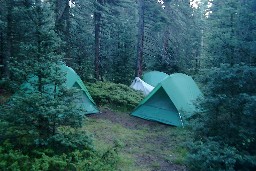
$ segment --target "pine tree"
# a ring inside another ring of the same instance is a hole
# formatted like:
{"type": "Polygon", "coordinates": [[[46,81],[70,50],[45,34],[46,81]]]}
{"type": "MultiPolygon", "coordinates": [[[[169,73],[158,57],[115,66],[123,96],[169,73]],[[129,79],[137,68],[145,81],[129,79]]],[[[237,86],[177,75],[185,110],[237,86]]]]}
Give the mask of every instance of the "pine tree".
{"type": "Polygon", "coordinates": [[[38,0],[35,4],[30,4],[27,10],[32,12],[30,24],[34,26],[29,31],[31,33],[26,36],[30,41],[21,43],[19,54],[16,61],[12,66],[12,70],[17,71],[14,75],[23,79],[23,87],[12,97],[10,101],[3,106],[1,114],[1,118],[8,126],[4,128],[5,132],[4,137],[9,140],[14,145],[15,149],[21,149],[28,153],[30,148],[39,147],[50,147],[59,142],[59,143],[64,140],[58,137],[63,133],[57,130],[62,126],[69,126],[75,128],[81,126],[82,120],[82,111],[74,102],[74,98],[76,98],[75,90],[70,90],[66,88],[64,84],[65,80],[65,74],[61,70],[62,60],[64,55],[58,53],[59,46],[63,43],[55,32],[54,15],[52,5],[51,3],[38,0]]]}
{"type": "Polygon", "coordinates": [[[191,170],[205,170],[211,168],[211,170],[255,170],[256,166],[255,160],[256,156],[256,148],[255,144],[256,136],[256,119],[255,114],[256,96],[256,92],[254,88],[254,80],[256,80],[256,68],[244,65],[221,65],[221,67],[208,70],[203,80],[203,84],[206,85],[204,92],[205,96],[199,103],[199,112],[194,115],[191,127],[193,131],[193,141],[188,143],[190,143],[188,161],[191,170]]]}
{"type": "Polygon", "coordinates": [[[101,60],[102,66],[101,70],[105,79],[112,81],[116,83],[121,83],[130,84],[130,81],[134,75],[133,72],[135,58],[136,28],[136,24],[134,21],[136,20],[136,16],[134,12],[135,6],[130,2],[124,1],[120,1],[117,3],[107,7],[110,9],[106,13],[106,17],[103,17],[104,24],[103,29],[101,36],[101,45],[102,49],[101,56],[102,62],[101,60]]]}
{"type": "Polygon", "coordinates": [[[197,9],[192,8],[189,1],[181,1],[171,0],[173,1],[165,0],[162,5],[153,1],[146,1],[145,23],[145,27],[144,56],[146,63],[145,70],[158,70],[169,73],[178,72],[189,72],[193,69],[197,67],[196,62],[198,55],[200,47],[200,18],[197,18],[198,13],[197,9]]]}
{"type": "Polygon", "coordinates": [[[209,10],[211,11],[206,21],[206,27],[207,25],[206,34],[204,39],[205,41],[206,53],[208,61],[205,62],[212,66],[219,66],[220,63],[228,63],[232,65],[242,62],[250,65],[255,63],[254,55],[256,51],[251,47],[255,47],[255,32],[253,28],[255,27],[255,23],[253,19],[251,19],[255,17],[255,13],[253,10],[253,1],[239,1],[229,0],[224,2],[218,0],[214,0],[209,10]]]}

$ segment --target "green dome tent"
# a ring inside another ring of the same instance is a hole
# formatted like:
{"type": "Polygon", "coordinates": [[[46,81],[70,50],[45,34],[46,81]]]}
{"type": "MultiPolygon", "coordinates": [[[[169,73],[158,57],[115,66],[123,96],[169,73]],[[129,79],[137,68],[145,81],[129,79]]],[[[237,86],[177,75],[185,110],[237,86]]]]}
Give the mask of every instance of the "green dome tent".
{"type": "Polygon", "coordinates": [[[99,110],[98,110],[94,101],[88,91],[86,87],[81,79],[72,68],[65,65],[62,65],[61,69],[65,72],[67,73],[66,76],[66,84],[67,88],[75,87],[76,88],[80,90],[79,93],[79,97],[77,101],[77,103],[78,103],[86,110],[86,114],[99,113],[99,110]]]}
{"type": "MultiPolygon", "coordinates": [[[[78,89],[78,97],[75,101],[75,103],[83,108],[86,112],[85,114],[88,114],[99,113],[99,111],[94,101],[88,91],[86,87],[81,79],[76,73],[73,69],[65,65],[61,65],[61,71],[65,73],[65,77],[66,77],[65,81],[65,85],[67,88],[71,88],[74,87],[78,89]]],[[[30,85],[34,83],[39,79],[35,76],[32,76],[27,83],[25,83],[20,87],[23,89],[29,92],[34,91],[33,86],[30,85]]],[[[47,85],[43,88],[48,92],[53,92],[54,90],[54,86],[50,84],[51,85],[47,85]]]]}
{"type": "Polygon", "coordinates": [[[156,85],[158,84],[170,75],[167,74],[162,72],[156,71],[151,71],[146,73],[143,76],[143,81],[144,81],[148,84],[154,87],[158,86],[156,85]]]}
{"type": "Polygon", "coordinates": [[[196,99],[202,95],[202,94],[198,87],[194,81],[191,77],[181,73],[177,73],[171,75],[158,84],[150,94],[144,98],[136,108],[131,114],[131,115],[139,117],[145,119],[152,120],[171,125],[177,126],[181,126],[183,125],[182,121],[182,117],[186,116],[187,117],[191,116],[191,115],[196,109],[193,103],[196,99]]]}

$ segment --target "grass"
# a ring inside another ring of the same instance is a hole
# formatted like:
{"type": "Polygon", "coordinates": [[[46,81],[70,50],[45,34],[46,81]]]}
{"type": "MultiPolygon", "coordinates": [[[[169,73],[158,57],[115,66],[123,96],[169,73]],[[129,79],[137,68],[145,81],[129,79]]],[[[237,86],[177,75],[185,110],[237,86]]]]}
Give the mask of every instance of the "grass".
{"type": "MultiPolygon", "coordinates": [[[[112,121],[107,118],[102,118],[101,119],[99,115],[97,118],[89,118],[89,120],[84,128],[94,135],[94,143],[97,150],[103,151],[113,146],[115,141],[117,141],[121,144],[122,148],[119,154],[120,159],[119,164],[120,167],[119,170],[126,171],[136,171],[165,170],[161,169],[166,165],[177,165],[181,168],[184,168],[184,158],[187,153],[186,149],[182,146],[182,142],[184,142],[188,135],[188,131],[182,128],[178,128],[161,124],[146,124],[143,122],[135,127],[124,126],[122,123],[116,123],[112,121]]],[[[127,119],[130,121],[132,116],[125,113],[118,113],[115,117],[122,117],[123,120],[127,119]]]]}
{"type": "Polygon", "coordinates": [[[137,149],[128,148],[128,149],[125,147],[131,146],[129,147],[134,146],[134,144],[141,133],[140,131],[132,130],[123,127],[119,124],[114,124],[110,121],[101,119],[92,119],[90,118],[86,125],[85,129],[87,130],[94,135],[94,144],[96,149],[103,152],[104,151],[113,146],[114,146],[114,142],[117,141],[121,144],[122,148],[122,149],[126,149],[126,151],[122,150],[120,153],[119,158],[120,156],[120,161],[119,165],[126,170],[136,171],[137,168],[134,165],[135,162],[132,153],[137,149]]]}

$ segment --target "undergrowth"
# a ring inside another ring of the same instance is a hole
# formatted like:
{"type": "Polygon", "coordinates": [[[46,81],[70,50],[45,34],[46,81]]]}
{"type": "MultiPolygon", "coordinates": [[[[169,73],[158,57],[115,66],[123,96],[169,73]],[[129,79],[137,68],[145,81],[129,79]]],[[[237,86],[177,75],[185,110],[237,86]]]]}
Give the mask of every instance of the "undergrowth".
{"type": "Polygon", "coordinates": [[[129,87],[123,84],[117,84],[109,82],[97,82],[95,83],[89,83],[88,82],[87,87],[92,97],[96,103],[98,105],[103,106],[107,106],[113,109],[116,109],[120,111],[129,111],[135,108],[143,98],[143,94],[137,91],[136,91],[129,87]]]}

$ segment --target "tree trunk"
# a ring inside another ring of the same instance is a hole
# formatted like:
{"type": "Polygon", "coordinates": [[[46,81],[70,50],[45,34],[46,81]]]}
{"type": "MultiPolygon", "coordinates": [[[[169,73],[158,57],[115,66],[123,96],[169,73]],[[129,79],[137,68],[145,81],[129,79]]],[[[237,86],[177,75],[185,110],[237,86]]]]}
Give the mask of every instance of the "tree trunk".
{"type": "MultiPolygon", "coordinates": [[[[163,40],[163,52],[161,62],[164,63],[165,63],[165,61],[168,57],[169,42],[170,32],[169,24],[167,23],[166,27],[165,28],[163,40]]],[[[167,2],[165,5],[165,12],[168,17],[169,17],[169,14],[171,10],[170,5],[171,4],[167,2]]]]}
{"type": "Polygon", "coordinates": [[[230,55],[230,62],[231,66],[233,66],[235,62],[234,60],[235,50],[235,46],[233,42],[235,36],[234,25],[234,13],[231,13],[230,20],[231,26],[231,30],[230,39],[232,42],[231,46],[230,47],[231,52],[230,55]]]}
{"type": "Polygon", "coordinates": [[[6,54],[3,59],[4,69],[4,74],[6,78],[8,78],[10,77],[10,73],[8,65],[8,61],[9,62],[11,57],[13,54],[13,28],[12,26],[13,22],[13,18],[12,14],[13,10],[13,0],[9,0],[8,3],[9,1],[7,8],[7,32],[6,49],[6,54]]]}
{"type": "MultiPolygon", "coordinates": [[[[41,14],[41,0],[36,0],[36,5],[37,21],[36,30],[37,46],[37,61],[39,64],[40,65],[42,63],[41,58],[41,50],[42,52],[41,45],[41,37],[40,28],[42,27],[41,14]]],[[[37,87],[39,92],[42,93],[43,89],[42,80],[42,72],[40,68],[37,68],[38,83],[38,87],[37,87]]]]}
{"type": "MultiPolygon", "coordinates": [[[[95,66],[94,70],[94,74],[96,79],[99,80],[100,76],[100,70],[99,72],[100,68],[99,69],[100,61],[100,25],[101,15],[99,7],[98,7],[94,13],[95,30],[95,57],[94,64],[95,66]]],[[[100,3],[102,6],[103,2],[102,0],[97,0],[96,4],[97,3],[100,3]]]]}
{"type": "MultiPolygon", "coordinates": [[[[70,30],[71,24],[70,11],[69,0],[56,0],[55,3],[55,12],[56,16],[55,23],[55,29],[58,35],[59,35],[63,38],[61,39],[66,42],[64,51],[65,53],[64,61],[70,66],[72,63],[72,59],[70,49],[71,51],[71,35],[70,30]]],[[[60,52],[64,50],[62,49],[57,50],[60,52]]]]}
{"type": "Polygon", "coordinates": [[[135,77],[141,77],[142,75],[143,56],[143,51],[144,35],[144,0],[139,0],[139,4],[138,9],[139,15],[138,30],[137,47],[137,57],[136,64],[135,77]]]}
{"type": "Polygon", "coordinates": [[[169,27],[167,26],[165,31],[164,34],[163,51],[162,58],[162,62],[163,64],[168,57],[168,53],[169,43],[169,35],[170,35],[169,31],[169,27]]]}
{"type": "Polygon", "coordinates": [[[69,0],[66,0],[65,3],[65,10],[64,14],[66,22],[65,28],[66,48],[66,52],[65,56],[67,64],[70,66],[71,66],[72,62],[72,58],[70,54],[71,54],[70,50],[71,44],[71,39],[70,41],[71,37],[70,30],[71,25],[70,12],[69,0]]]}
{"type": "Polygon", "coordinates": [[[3,33],[1,30],[0,35],[0,77],[1,79],[4,74],[4,67],[3,69],[4,63],[4,54],[3,52],[4,48],[3,50],[4,46],[3,33]]]}

